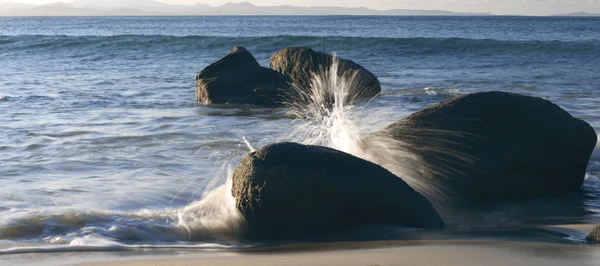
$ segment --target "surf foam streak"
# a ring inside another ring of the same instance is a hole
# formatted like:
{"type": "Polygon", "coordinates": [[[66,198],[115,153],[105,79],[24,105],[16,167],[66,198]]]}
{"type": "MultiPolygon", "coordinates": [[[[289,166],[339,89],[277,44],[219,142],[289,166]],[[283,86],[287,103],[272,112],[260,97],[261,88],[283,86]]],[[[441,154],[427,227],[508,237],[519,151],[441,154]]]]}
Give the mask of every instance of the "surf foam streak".
{"type": "Polygon", "coordinates": [[[253,246],[231,245],[209,244],[185,245],[128,245],[117,243],[91,244],[76,244],[64,245],[36,246],[17,247],[4,249],[0,249],[0,255],[22,254],[35,253],[79,252],[95,252],[118,251],[125,251],[155,249],[180,249],[203,250],[230,250],[232,249],[254,247],[253,246]]]}
{"type": "MultiPolygon", "coordinates": [[[[235,245],[238,234],[243,228],[244,220],[235,206],[235,200],[231,194],[232,181],[231,176],[231,169],[229,169],[226,183],[206,193],[201,200],[192,203],[182,209],[150,210],[144,210],[132,212],[98,211],[63,211],[58,213],[38,212],[25,212],[16,214],[0,219],[0,239],[11,240],[40,239],[44,242],[56,245],[70,245],[59,249],[60,251],[93,249],[98,250],[125,249],[140,246],[133,244],[149,243],[153,246],[183,243],[217,243],[235,245]]],[[[8,253],[48,252],[53,251],[36,247],[32,249],[5,250],[1,252],[8,253]]]]}

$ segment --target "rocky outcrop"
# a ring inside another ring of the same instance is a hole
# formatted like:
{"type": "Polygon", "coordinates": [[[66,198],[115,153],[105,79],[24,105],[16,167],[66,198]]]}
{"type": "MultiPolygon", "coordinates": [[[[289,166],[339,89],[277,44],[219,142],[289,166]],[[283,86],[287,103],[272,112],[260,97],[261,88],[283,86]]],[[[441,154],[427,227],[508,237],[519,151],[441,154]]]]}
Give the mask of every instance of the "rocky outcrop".
{"type": "Polygon", "coordinates": [[[288,81],[284,76],[273,70],[260,66],[253,56],[244,47],[234,47],[227,55],[207,67],[198,74],[196,78],[196,102],[201,104],[222,103],[250,104],[265,105],[276,105],[281,103],[282,95],[291,88],[288,81]]]}
{"type": "Polygon", "coordinates": [[[585,122],[572,116],[556,105],[544,99],[503,92],[482,92],[457,97],[435,104],[413,114],[366,138],[364,142],[365,150],[377,155],[377,150],[370,150],[370,144],[380,138],[388,137],[405,143],[408,151],[419,156],[425,165],[434,172],[432,180],[423,180],[435,184],[443,188],[458,202],[476,205],[498,201],[510,201],[552,196],[561,196],[579,191],[584,179],[588,161],[596,143],[597,136],[591,126],[585,122]]]}
{"type": "MultiPolygon", "coordinates": [[[[270,68],[290,77],[298,88],[302,91],[310,91],[313,73],[324,75],[328,71],[335,71],[337,76],[344,78],[347,83],[348,94],[345,100],[351,102],[356,99],[369,99],[374,97],[381,92],[381,86],[376,76],[366,69],[358,64],[350,60],[338,58],[328,54],[314,51],[309,48],[293,47],[283,49],[270,57],[270,68]]],[[[332,98],[331,94],[326,97],[332,98]]]]}
{"type": "Polygon", "coordinates": [[[429,202],[402,180],[380,166],[345,153],[324,147],[303,145],[294,143],[280,143],[267,146],[245,157],[234,171],[232,193],[236,200],[236,206],[247,221],[247,231],[243,237],[254,240],[268,240],[299,239],[372,224],[398,225],[421,228],[443,228],[444,223],[429,202]]]}
{"type": "Polygon", "coordinates": [[[598,225],[592,229],[587,235],[585,239],[588,243],[590,243],[595,244],[600,243],[600,225],[598,225]]]}

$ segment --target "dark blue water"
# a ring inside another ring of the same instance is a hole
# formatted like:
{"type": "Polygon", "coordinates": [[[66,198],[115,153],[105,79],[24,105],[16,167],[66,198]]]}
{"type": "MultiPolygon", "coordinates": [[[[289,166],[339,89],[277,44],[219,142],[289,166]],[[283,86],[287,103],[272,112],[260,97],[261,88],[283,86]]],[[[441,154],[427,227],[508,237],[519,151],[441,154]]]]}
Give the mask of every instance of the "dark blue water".
{"type": "MultiPolygon", "coordinates": [[[[378,75],[385,94],[356,114],[360,136],[379,129],[427,105],[456,95],[478,91],[499,90],[544,97],[600,130],[600,18],[462,17],[113,17],[109,18],[0,18],[0,245],[13,246],[29,243],[78,244],[98,243],[110,245],[128,243],[165,244],[185,244],[201,242],[224,243],[214,235],[227,234],[232,228],[217,228],[220,221],[194,202],[225,181],[227,173],[248,150],[243,137],[254,147],[281,140],[305,141],[288,137],[296,122],[282,116],[286,109],[266,109],[249,106],[200,106],[195,103],[195,74],[237,45],[246,46],[265,67],[272,53],[289,46],[306,46],[354,60],[378,75]],[[198,231],[213,232],[203,239],[194,239],[191,234],[198,231]]],[[[585,188],[585,208],[596,212],[600,206],[600,152],[597,148],[590,163],[585,188]]]]}

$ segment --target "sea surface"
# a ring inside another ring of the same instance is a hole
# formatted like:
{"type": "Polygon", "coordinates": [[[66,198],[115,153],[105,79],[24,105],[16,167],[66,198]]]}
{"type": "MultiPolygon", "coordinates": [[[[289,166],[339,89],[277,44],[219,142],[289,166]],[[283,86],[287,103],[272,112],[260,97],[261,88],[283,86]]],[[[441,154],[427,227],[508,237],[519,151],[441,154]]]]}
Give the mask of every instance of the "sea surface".
{"type": "MultiPolygon", "coordinates": [[[[228,248],[253,245],[235,240],[236,221],[227,196],[227,179],[239,160],[251,150],[276,141],[292,141],[321,144],[352,152],[348,138],[359,138],[433,103],[458,95],[481,91],[498,90],[542,97],[556,103],[574,116],[586,120],[600,133],[600,18],[516,17],[270,17],[78,17],[0,18],[0,255],[51,250],[121,249],[173,247],[228,248]],[[383,95],[370,102],[348,107],[340,120],[309,127],[287,115],[287,108],[264,108],[247,105],[197,105],[195,98],[195,74],[237,45],[246,47],[262,65],[268,66],[270,56],[286,46],[305,46],[353,60],[373,72],[382,82],[383,95]]],[[[589,165],[582,193],[568,200],[552,200],[499,207],[471,220],[472,228],[450,225],[450,234],[463,236],[462,231],[473,232],[477,226],[498,223],[512,229],[502,231],[511,236],[522,235],[578,243],[583,236],[525,233],[510,226],[525,224],[598,223],[600,219],[600,149],[597,145],[589,165]]],[[[484,227],[474,235],[481,237],[503,236],[484,227]]]]}

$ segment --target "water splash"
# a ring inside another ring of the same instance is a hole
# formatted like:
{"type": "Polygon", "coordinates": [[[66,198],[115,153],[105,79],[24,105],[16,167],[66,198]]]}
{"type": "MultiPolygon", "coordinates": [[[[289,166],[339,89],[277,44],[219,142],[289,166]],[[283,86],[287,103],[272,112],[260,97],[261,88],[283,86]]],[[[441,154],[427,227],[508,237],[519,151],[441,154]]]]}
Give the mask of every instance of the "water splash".
{"type": "Polygon", "coordinates": [[[330,67],[322,70],[318,73],[313,73],[310,88],[301,88],[296,86],[294,91],[285,104],[290,107],[289,115],[295,118],[296,125],[291,132],[278,140],[283,141],[292,141],[310,145],[325,146],[345,152],[380,165],[401,178],[411,186],[435,203],[442,203],[449,199],[452,192],[447,190],[435,177],[444,176],[449,173],[455,171],[456,164],[470,163],[470,158],[451,151],[435,147],[444,145],[429,145],[426,149],[431,153],[449,155],[452,161],[441,161],[434,164],[428,163],[415,151],[415,144],[427,142],[433,143],[443,141],[443,136],[456,133],[422,129],[413,136],[408,136],[402,140],[395,138],[384,132],[373,133],[374,129],[379,129],[382,125],[372,121],[381,121],[387,126],[396,115],[393,109],[389,107],[366,108],[370,102],[366,101],[359,101],[355,94],[369,88],[360,88],[359,76],[357,71],[345,70],[340,69],[339,61],[336,57],[330,67]]]}
{"type": "Polygon", "coordinates": [[[232,183],[232,170],[229,166],[226,183],[216,189],[209,192],[199,201],[189,205],[179,212],[178,217],[178,227],[184,229],[187,234],[187,239],[193,241],[209,239],[213,239],[221,242],[234,240],[244,227],[245,221],[243,217],[236,207],[235,198],[231,195],[232,183]]]}
{"type": "MultiPolygon", "coordinates": [[[[284,104],[290,108],[286,115],[296,118],[297,125],[292,132],[284,137],[284,139],[311,145],[326,146],[352,154],[360,154],[360,129],[353,113],[355,98],[355,94],[351,94],[351,89],[355,89],[358,85],[358,71],[340,71],[338,58],[334,57],[330,68],[322,68],[319,73],[313,73],[309,88],[304,88],[294,85],[294,89],[284,104]]],[[[356,91],[362,91],[359,87],[356,91]]]]}
{"type": "MultiPolygon", "coordinates": [[[[416,190],[431,198],[442,199],[446,193],[441,186],[434,184],[432,176],[438,175],[444,170],[443,166],[426,164],[412,149],[412,144],[395,139],[385,134],[370,134],[374,127],[372,121],[380,121],[387,125],[389,121],[380,119],[394,117],[392,108],[367,108],[369,101],[360,101],[358,95],[369,88],[362,88],[358,71],[340,69],[339,59],[335,56],[330,66],[312,74],[310,88],[304,88],[294,85],[294,92],[289,94],[285,104],[290,108],[286,115],[294,117],[295,126],[290,133],[283,134],[277,141],[292,141],[310,145],[327,146],[379,164],[403,179],[416,190]]],[[[244,229],[245,221],[235,205],[235,198],[231,195],[232,181],[232,167],[229,163],[226,183],[204,194],[202,200],[191,204],[179,212],[177,227],[185,230],[187,240],[215,239],[219,241],[231,241],[244,229]]],[[[256,151],[243,134],[241,138],[251,152],[256,151]]],[[[208,189],[222,181],[219,174],[209,184],[208,189]]],[[[451,152],[440,150],[436,152],[451,152]]]]}
{"type": "Polygon", "coordinates": [[[427,87],[422,90],[424,90],[426,94],[434,96],[437,95],[437,92],[435,88],[429,87],[427,87]]]}
{"type": "MultiPolygon", "coordinates": [[[[387,108],[367,109],[368,101],[358,101],[357,94],[369,88],[360,88],[361,81],[357,71],[341,70],[338,58],[334,57],[333,63],[327,68],[322,68],[320,72],[313,73],[309,88],[294,87],[294,92],[289,95],[286,105],[290,108],[286,115],[294,117],[295,126],[290,133],[283,134],[277,141],[292,141],[310,145],[326,146],[346,152],[381,165],[402,178],[411,186],[427,196],[438,198],[442,198],[443,190],[433,185],[423,176],[439,174],[410,149],[410,144],[395,139],[387,135],[367,134],[373,127],[372,121],[377,121],[381,117],[393,117],[392,110],[387,108]]],[[[196,241],[207,239],[214,239],[221,242],[234,240],[244,228],[245,222],[235,205],[235,198],[231,195],[232,179],[232,167],[229,163],[226,182],[214,190],[210,188],[221,181],[218,174],[209,184],[207,193],[203,195],[202,200],[191,204],[178,212],[177,227],[184,231],[186,240],[196,241]]],[[[246,138],[242,136],[243,141],[251,152],[255,150],[246,138]]]]}
{"type": "Polygon", "coordinates": [[[250,151],[251,152],[257,151],[256,150],[256,149],[252,147],[252,146],[245,136],[242,137],[242,138],[244,142],[250,151]]]}

